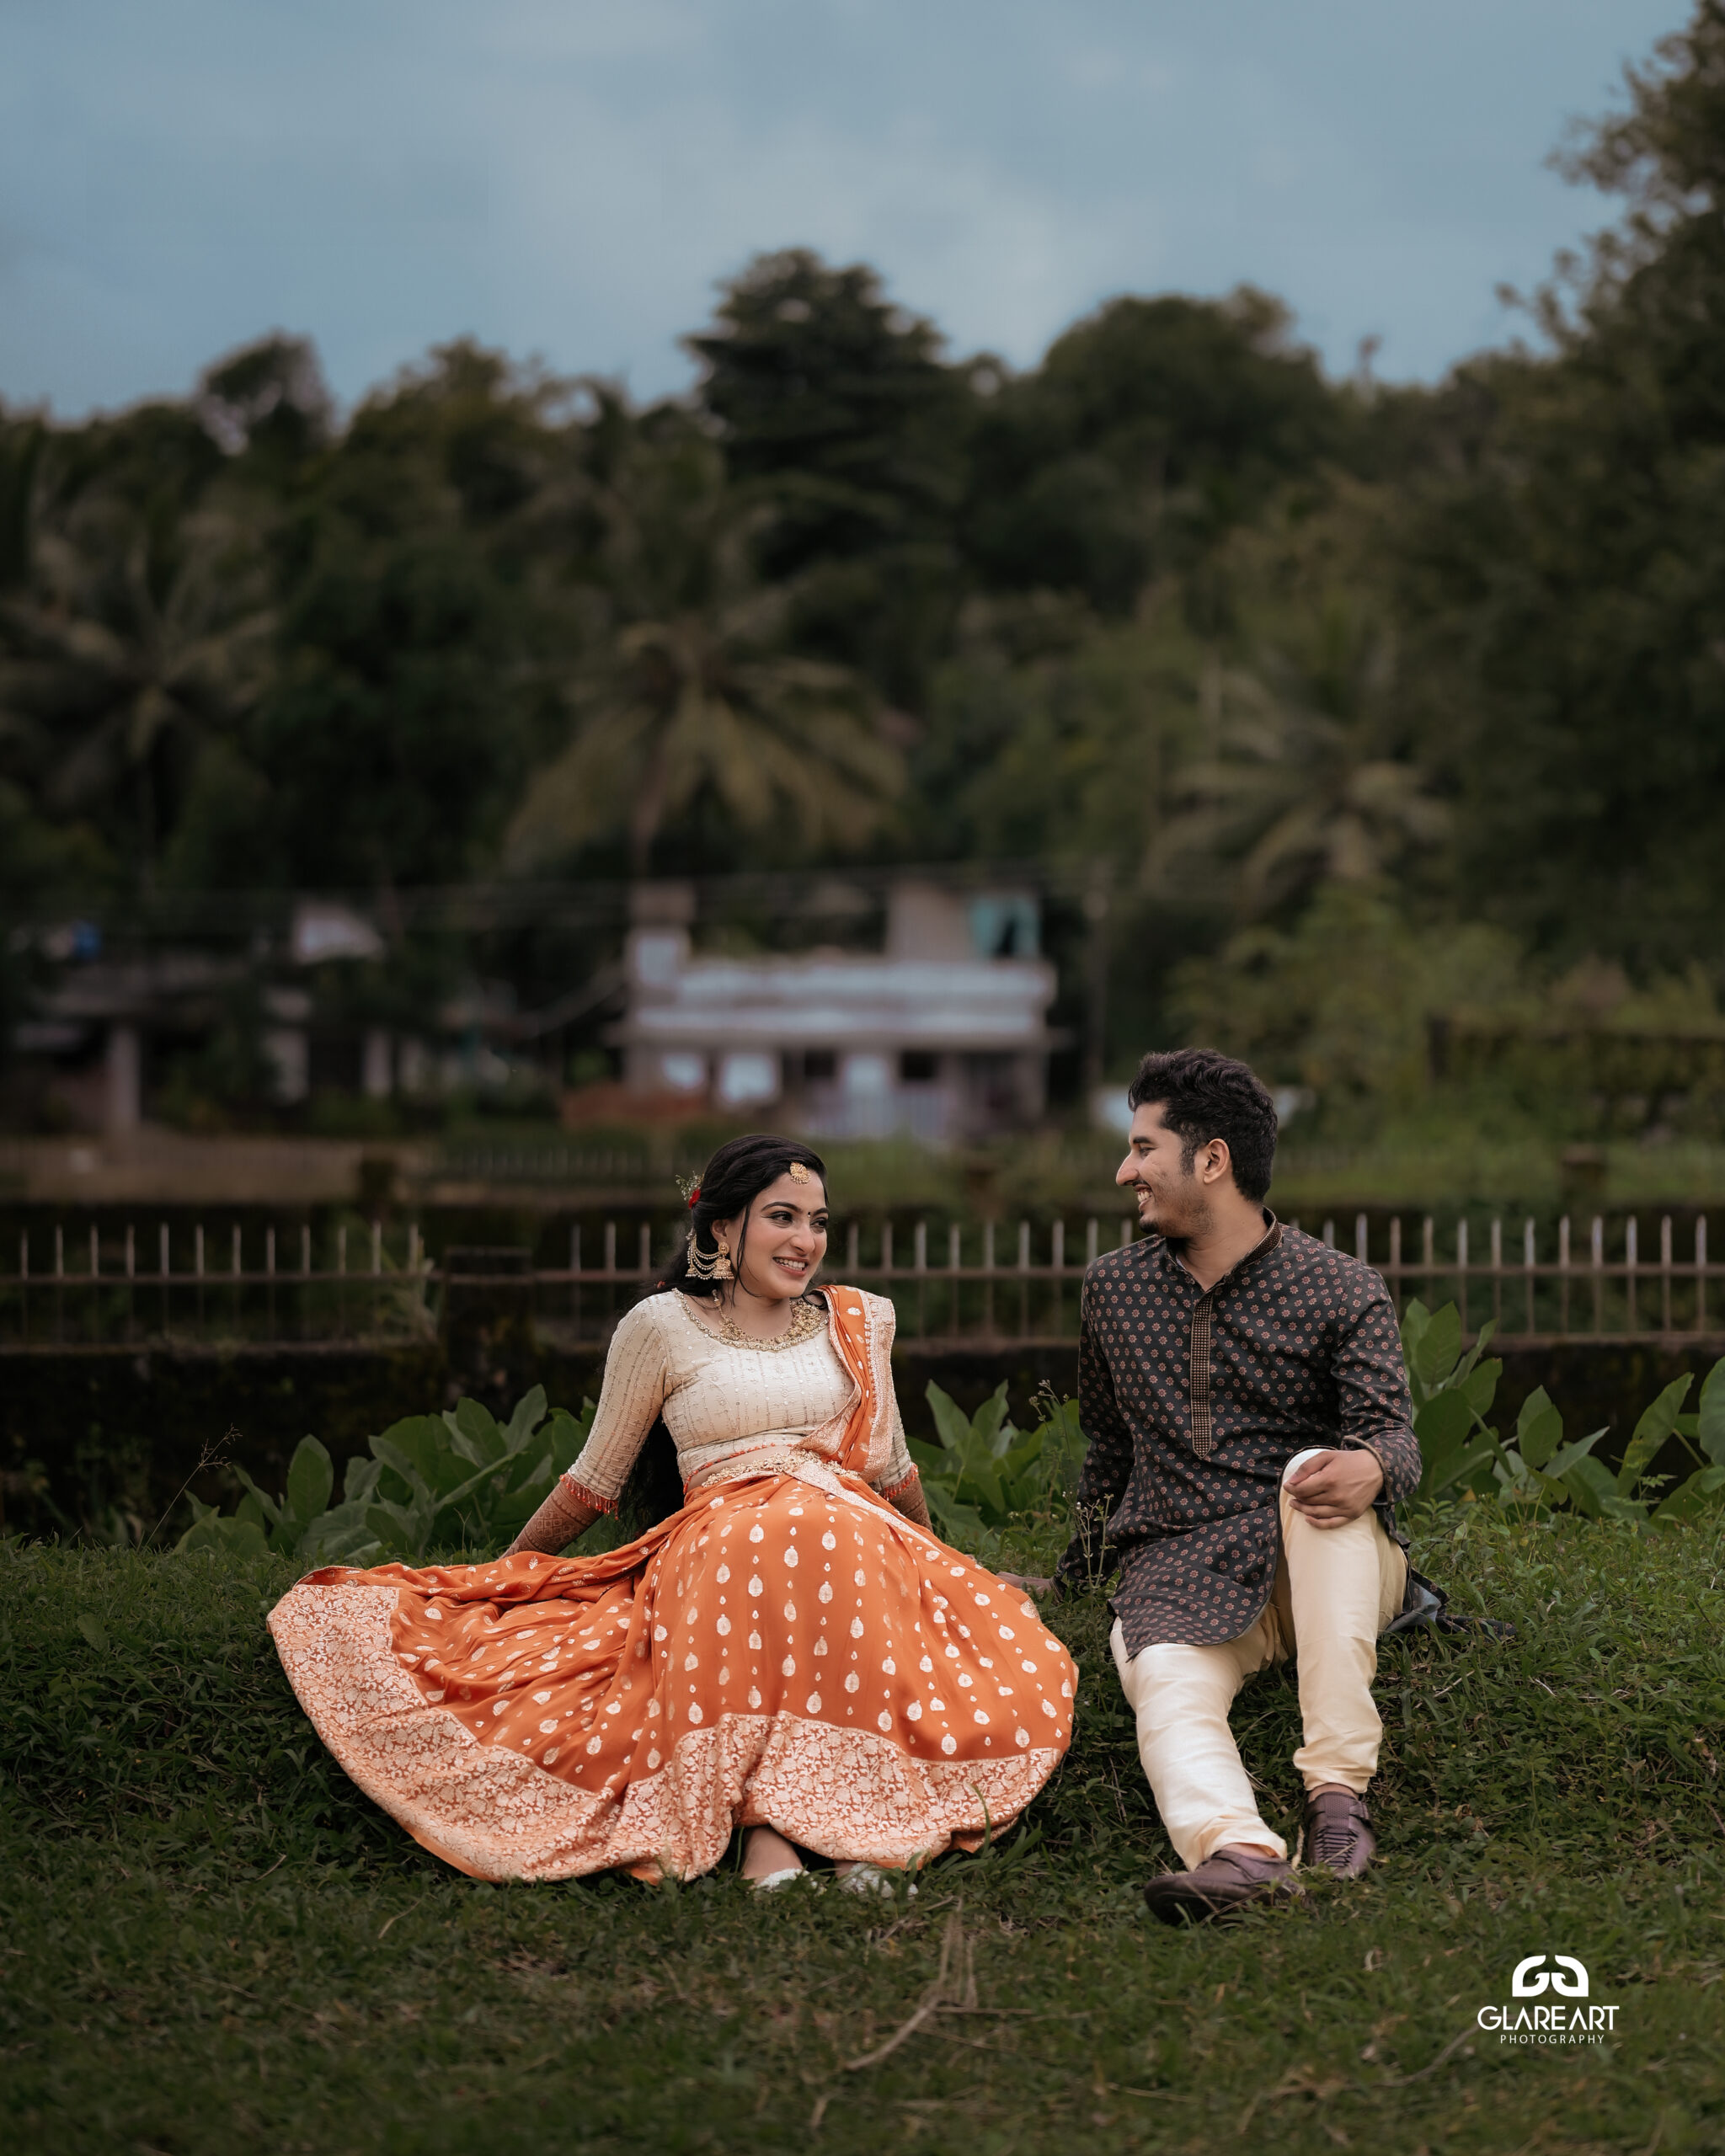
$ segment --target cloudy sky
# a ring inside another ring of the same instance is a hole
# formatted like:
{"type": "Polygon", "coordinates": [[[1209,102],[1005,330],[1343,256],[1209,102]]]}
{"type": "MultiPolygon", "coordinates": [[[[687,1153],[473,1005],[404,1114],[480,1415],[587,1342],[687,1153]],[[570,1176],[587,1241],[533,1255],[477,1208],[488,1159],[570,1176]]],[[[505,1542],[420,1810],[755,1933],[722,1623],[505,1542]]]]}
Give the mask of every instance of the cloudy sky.
{"type": "Polygon", "coordinates": [[[617,374],[646,396],[689,380],[676,338],[706,318],[715,283],[758,250],[798,243],[878,266],[897,298],[937,319],[957,350],[991,350],[1028,365],[1070,320],[1120,291],[1218,293],[1247,280],[1283,295],[1333,367],[1349,369],[1363,336],[1381,337],[1380,374],[1424,378],[1515,326],[1493,295],[1503,282],[1527,288],[1610,209],[1545,168],[1567,121],[1614,103],[1622,67],[1687,18],[1685,0],[0,0],[0,398],[73,414],[186,387],[210,359],[276,325],[315,338],[336,391],[350,400],[435,342],[467,333],[564,371],[617,374]]]}

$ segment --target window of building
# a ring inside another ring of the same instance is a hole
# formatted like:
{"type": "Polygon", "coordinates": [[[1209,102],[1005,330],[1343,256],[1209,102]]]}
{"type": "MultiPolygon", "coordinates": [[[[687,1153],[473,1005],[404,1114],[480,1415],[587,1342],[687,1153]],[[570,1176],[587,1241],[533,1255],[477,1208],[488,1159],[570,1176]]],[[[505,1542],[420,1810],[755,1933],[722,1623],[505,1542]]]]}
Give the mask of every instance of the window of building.
{"type": "Polygon", "coordinates": [[[832,1081],[837,1075],[836,1052],[830,1049],[812,1049],[805,1051],[803,1057],[803,1078],[809,1082],[825,1082],[832,1081]]]}
{"type": "Polygon", "coordinates": [[[662,1081],[668,1088],[675,1091],[692,1092],[704,1091],[708,1082],[708,1067],[705,1055],[692,1052],[674,1051],[661,1055],[660,1066],[662,1081]]]}
{"type": "Polygon", "coordinates": [[[932,1084],[937,1079],[939,1059],[935,1053],[926,1051],[905,1050],[900,1056],[900,1077],[901,1082],[908,1084],[932,1084]]]}
{"type": "Polygon", "coordinates": [[[717,1091],[720,1104],[729,1107],[741,1107],[772,1101],[777,1097],[779,1076],[777,1056],[756,1051],[734,1051],[726,1054],[720,1061],[717,1091]]]}
{"type": "Polygon", "coordinates": [[[873,1052],[849,1053],[844,1059],[843,1089],[846,1098],[853,1102],[881,1101],[890,1094],[890,1067],[887,1057],[873,1052]]]}

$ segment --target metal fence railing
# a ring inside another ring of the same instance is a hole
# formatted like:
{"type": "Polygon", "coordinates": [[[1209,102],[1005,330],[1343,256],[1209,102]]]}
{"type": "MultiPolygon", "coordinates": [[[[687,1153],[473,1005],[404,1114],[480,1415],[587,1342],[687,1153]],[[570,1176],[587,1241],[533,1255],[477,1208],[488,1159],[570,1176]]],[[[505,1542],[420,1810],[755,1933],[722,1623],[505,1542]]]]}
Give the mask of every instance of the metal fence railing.
{"type": "MultiPolygon", "coordinates": [[[[1580,1251],[1569,1215],[1557,1221],[1555,1252],[1541,1253],[1536,1222],[1529,1216],[1506,1253],[1503,1219],[1491,1219],[1483,1256],[1471,1246],[1470,1222],[1464,1218],[1455,1225],[1452,1255],[1437,1251],[1432,1218],[1421,1220],[1418,1255],[1407,1254],[1399,1216],[1388,1221],[1386,1251],[1370,1248],[1368,1216],[1360,1213],[1354,1222],[1354,1253],[1381,1271],[1400,1308],[1415,1294],[1430,1306],[1454,1299],[1469,1334],[1489,1319],[1502,1337],[1634,1339],[1653,1336],[1701,1338],[1725,1331],[1725,1308],[1717,1296],[1709,1308],[1709,1284],[1725,1279],[1725,1265],[1709,1262],[1706,1216],[1693,1219],[1691,1255],[1676,1256],[1672,1217],[1660,1217],[1657,1256],[1642,1250],[1638,1217],[1632,1213],[1614,1223],[1609,1235],[1605,1215],[1592,1215],[1580,1251]]],[[[1324,1240],[1334,1242],[1333,1222],[1324,1222],[1324,1240]]]]}
{"type": "Polygon", "coordinates": [[[372,1222],[368,1235],[337,1228],[326,1250],[315,1252],[311,1228],[254,1230],[248,1238],[237,1224],[224,1235],[209,1235],[201,1224],[174,1231],[164,1222],[142,1237],[133,1225],[110,1235],[92,1225],[85,1235],[69,1237],[63,1227],[19,1233],[16,1273],[0,1273],[0,1347],[112,1346],[182,1340],[299,1342],[414,1337],[435,1329],[429,1289],[435,1273],[425,1260],[417,1225],[399,1231],[388,1248],[382,1222],[372,1222]]]}
{"type": "MultiPolygon", "coordinates": [[[[528,1318],[552,1342],[601,1346],[621,1315],[657,1278],[681,1238],[681,1226],[605,1225],[596,1239],[571,1228],[565,1264],[536,1263],[530,1250],[446,1250],[434,1262],[415,1224],[390,1228],[374,1221],[369,1230],[254,1227],[211,1236],[200,1225],[69,1234],[61,1226],[21,1232],[16,1272],[0,1273],[0,1348],[105,1347],[187,1341],[308,1344],[424,1338],[478,1305],[528,1318]]],[[[1709,1261],[1706,1218],[1694,1221],[1691,1249],[1678,1257],[1669,1215],[1659,1221],[1656,1250],[1642,1251],[1638,1219],[1594,1217],[1578,1235],[1567,1216],[1544,1244],[1531,1218],[1507,1242],[1502,1219],[1490,1220],[1481,1250],[1463,1219],[1442,1251],[1429,1216],[1409,1235],[1396,1216],[1374,1237],[1367,1214],[1354,1221],[1353,1252],[1382,1273],[1400,1310],[1415,1295],[1433,1307],[1455,1300],[1470,1336],[1490,1319],[1502,1339],[1685,1340],[1725,1335],[1725,1265],[1709,1261]]],[[[1082,1273],[1103,1247],[1130,1243],[1135,1223],[1090,1218],[1072,1233],[1066,1225],[841,1222],[832,1239],[826,1273],[891,1296],[905,1342],[1055,1344],[1076,1338],[1082,1273]]],[[[1322,1240],[1337,1243],[1335,1222],[1323,1221],[1322,1240]]]]}

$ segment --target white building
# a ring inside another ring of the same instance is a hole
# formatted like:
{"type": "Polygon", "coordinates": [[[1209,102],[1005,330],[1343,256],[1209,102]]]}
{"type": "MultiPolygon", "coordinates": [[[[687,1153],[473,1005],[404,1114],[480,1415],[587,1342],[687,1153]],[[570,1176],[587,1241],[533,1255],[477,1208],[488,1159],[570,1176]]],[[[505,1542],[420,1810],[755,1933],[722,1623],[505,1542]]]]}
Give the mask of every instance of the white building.
{"type": "Polygon", "coordinates": [[[811,1135],[864,1139],[903,1131],[933,1143],[1033,1123],[1045,1106],[1048,1054],[1055,1043],[1046,1020],[1057,989],[1054,969],[1039,955],[1039,911],[1034,894],[1019,890],[955,893],[907,881],[890,894],[885,951],[876,956],[829,951],[744,958],[694,955],[674,888],[663,892],[659,919],[638,920],[627,947],[627,1013],[608,1037],[623,1050],[625,1082],[641,1095],[681,1094],[730,1113],[770,1107],[811,1135]]]}

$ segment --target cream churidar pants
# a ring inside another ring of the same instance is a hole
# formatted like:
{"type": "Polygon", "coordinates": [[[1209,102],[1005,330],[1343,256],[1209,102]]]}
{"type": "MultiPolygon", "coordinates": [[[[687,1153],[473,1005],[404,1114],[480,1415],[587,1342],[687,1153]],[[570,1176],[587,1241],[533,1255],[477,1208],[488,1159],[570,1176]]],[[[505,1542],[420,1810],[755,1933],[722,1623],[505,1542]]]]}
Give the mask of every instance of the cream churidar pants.
{"type": "Polygon", "coordinates": [[[1226,1844],[1247,1844],[1285,1858],[1286,1844],[1263,1821],[1227,1722],[1231,1705],[1245,1678],[1296,1652],[1304,1742],[1293,1758],[1308,1790],[1338,1783],[1363,1794],[1375,1769],[1382,1728],[1371,1694],[1378,1636],[1400,1611],[1405,1592],[1407,1560],[1371,1510],[1339,1528],[1319,1529],[1294,1510],[1286,1479],[1323,1447],[1296,1454],[1284,1470],[1280,1500],[1283,1551],[1270,1602],[1254,1625],[1241,1637],[1219,1645],[1154,1644],[1127,1660],[1121,1623],[1114,1624],[1110,1643],[1127,1700],[1135,1713],[1140,1757],[1162,1821],[1183,1865],[1190,1869],[1226,1844]]]}

